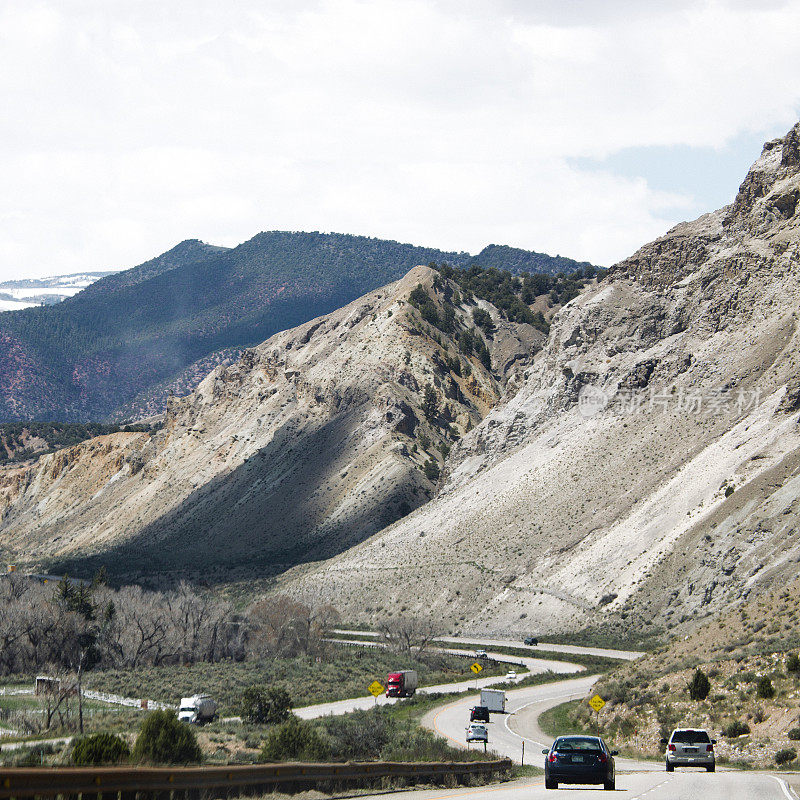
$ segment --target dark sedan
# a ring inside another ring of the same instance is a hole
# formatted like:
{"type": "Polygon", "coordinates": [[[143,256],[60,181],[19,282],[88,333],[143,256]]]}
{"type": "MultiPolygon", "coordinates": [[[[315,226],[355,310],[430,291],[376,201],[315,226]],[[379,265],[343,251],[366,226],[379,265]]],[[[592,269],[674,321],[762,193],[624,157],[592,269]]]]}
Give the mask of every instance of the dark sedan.
{"type": "Polygon", "coordinates": [[[479,722],[490,722],[490,713],[488,707],[484,706],[474,706],[470,712],[470,721],[479,722]]]}
{"type": "Polygon", "coordinates": [[[609,750],[602,738],[593,736],[574,735],[558,737],[549,750],[545,749],[541,752],[546,755],[545,764],[545,788],[557,790],[559,783],[578,784],[603,784],[605,790],[615,790],[615,766],[614,757],[618,752],[609,750]]]}

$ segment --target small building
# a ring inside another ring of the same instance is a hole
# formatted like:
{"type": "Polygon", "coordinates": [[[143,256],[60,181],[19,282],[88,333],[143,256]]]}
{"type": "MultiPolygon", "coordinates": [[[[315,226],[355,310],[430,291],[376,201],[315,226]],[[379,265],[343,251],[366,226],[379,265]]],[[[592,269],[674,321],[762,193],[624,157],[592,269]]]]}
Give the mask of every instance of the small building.
{"type": "Polygon", "coordinates": [[[54,694],[60,691],[61,681],[59,678],[41,675],[35,677],[34,695],[54,694]]]}

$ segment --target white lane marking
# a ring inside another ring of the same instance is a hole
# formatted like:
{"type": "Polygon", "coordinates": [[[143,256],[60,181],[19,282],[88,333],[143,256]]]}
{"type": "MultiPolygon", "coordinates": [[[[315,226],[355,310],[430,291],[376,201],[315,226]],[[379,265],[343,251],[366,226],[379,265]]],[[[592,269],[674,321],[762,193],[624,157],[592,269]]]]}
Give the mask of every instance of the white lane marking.
{"type": "Polygon", "coordinates": [[[636,796],[630,798],[630,800],[639,800],[646,795],[652,792],[673,778],[670,777],[653,786],[649,789],[636,796]]]}
{"type": "Polygon", "coordinates": [[[505,727],[509,734],[522,740],[527,741],[540,746],[547,746],[546,744],[524,736],[510,729],[509,724],[511,716],[526,708],[531,705],[548,701],[549,700],[558,700],[563,698],[572,699],[579,699],[583,697],[583,693],[579,694],[572,692],[571,693],[558,695],[547,698],[536,699],[522,705],[505,717],[504,722],[505,727]]]}
{"type": "Polygon", "coordinates": [[[785,796],[789,800],[797,800],[798,796],[794,791],[794,789],[790,787],[786,781],[775,776],[769,776],[779,784],[785,796]]]}

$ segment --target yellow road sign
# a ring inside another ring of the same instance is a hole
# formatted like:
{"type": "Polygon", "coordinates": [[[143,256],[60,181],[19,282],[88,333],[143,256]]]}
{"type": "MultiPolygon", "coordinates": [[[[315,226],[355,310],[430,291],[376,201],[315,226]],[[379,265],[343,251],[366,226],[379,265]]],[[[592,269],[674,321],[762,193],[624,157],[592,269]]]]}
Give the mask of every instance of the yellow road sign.
{"type": "Polygon", "coordinates": [[[480,671],[484,670],[483,669],[482,665],[477,662],[476,662],[471,665],[470,669],[477,675],[480,671]]]}
{"type": "Polygon", "coordinates": [[[375,697],[376,697],[384,692],[384,687],[379,681],[375,680],[368,687],[368,691],[375,697]]]}
{"type": "Polygon", "coordinates": [[[596,694],[587,702],[594,711],[599,713],[600,710],[605,706],[606,702],[598,695],[596,694]]]}

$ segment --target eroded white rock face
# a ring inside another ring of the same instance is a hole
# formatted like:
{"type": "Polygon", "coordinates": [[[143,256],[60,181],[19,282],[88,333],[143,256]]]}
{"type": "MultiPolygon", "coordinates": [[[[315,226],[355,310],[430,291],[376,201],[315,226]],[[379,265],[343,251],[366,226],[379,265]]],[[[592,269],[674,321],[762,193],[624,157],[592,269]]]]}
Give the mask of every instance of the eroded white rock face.
{"type": "Polygon", "coordinates": [[[325,564],[293,574],[285,586],[306,598],[337,600],[352,615],[367,619],[402,604],[418,612],[433,610],[462,630],[515,632],[575,628],[607,619],[625,625],[672,625],[709,613],[799,573],[798,494],[800,459],[797,313],[800,305],[800,124],[783,138],[766,144],[731,206],[678,226],[616,266],[608,278],[567,305],[557,315],[547,343],[514,392],[462,440],[449,459],[446,484],[436,499],[371,539],[325,564]]]}
{"type": "MultiPolygon", "coordinates": [[[[426,459],[442,460],[437,447],[480,422],[501,395],[505,381],[524,368],[541,335],[528,326],[501,323],[492,349],[501,372],[492,375],[474,357],[461,376],[451,373],[447,361],[457,356],[456,344],[424,323],[407,298],[419,283],[440,306],[454,291],[431,269],[419,266],[398,282],[249,350],[234,365],[216,367],[190,396],[171,401],[163,430],[154,434],[113,434],[44,457],[34,464],[0,470],[0,547],[19,563],[94,556],[112,572],[132,578],[145,573],[213,574],[215,570],[240,570],[242,575],[271,574],[299,561],[329,556],[358,542],[429,499],[436,485],[422,472],[426,459]],[[426,421],[421,407],[426,384],[435,387],[442,415],[435,425],[426,421]],[[421,433],[429,439],[428,453],[417,443],[421,433]]],[[[468,307],[454,309],[464,324],[471,324],[468,307]]]]}

